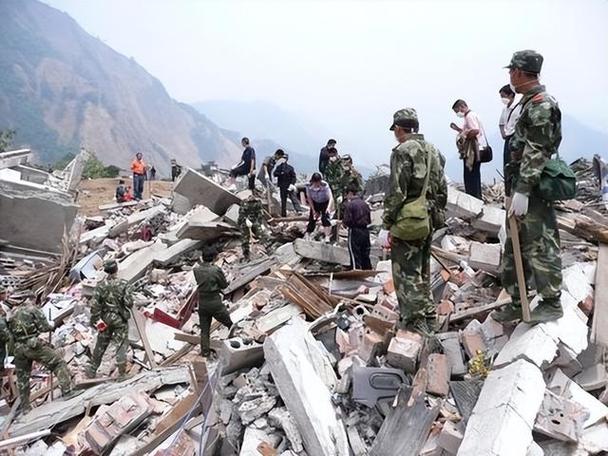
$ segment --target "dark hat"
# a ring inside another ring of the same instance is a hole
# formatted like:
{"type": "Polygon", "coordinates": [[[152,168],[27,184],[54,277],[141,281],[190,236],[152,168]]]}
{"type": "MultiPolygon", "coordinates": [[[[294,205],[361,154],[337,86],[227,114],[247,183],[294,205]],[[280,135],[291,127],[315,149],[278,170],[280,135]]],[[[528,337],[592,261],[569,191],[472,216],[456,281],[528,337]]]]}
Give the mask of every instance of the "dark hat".
{"type": "Polygon", "coordinates": [[[104,271],[105,272],[110,274],[115,272],[118,268],[118,264],[117,264],[116,260],[112,259],[113,260],[106,260],[103,265],[104,271]]]}
{"type": "Polygon", "coordinates": [[[390,127],[391,132],[397,126],[405,128],[418,128],[418,119],[416,111],[414,108],[404,108],[394,113],[393,118],[393,123],[390,127]]]}
{"type": "Polygon", "coordinates": [[[520,69],[524,71],[529,73],[533,73],[537,74],[541,72],[542,65],[544,60],[542,55],[535,51],[531,50],[524,50],[522,51],[518,51],[513,54],[510,64],[505,67],[511,69],[520,69]]]}

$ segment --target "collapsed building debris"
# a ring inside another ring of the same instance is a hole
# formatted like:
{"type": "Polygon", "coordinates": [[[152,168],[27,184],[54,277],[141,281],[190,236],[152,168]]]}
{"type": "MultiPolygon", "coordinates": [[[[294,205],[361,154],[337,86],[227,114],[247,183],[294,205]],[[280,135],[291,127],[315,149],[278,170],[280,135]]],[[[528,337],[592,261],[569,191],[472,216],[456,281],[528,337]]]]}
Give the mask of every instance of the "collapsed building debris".
{"type": "MultiPolygon", "coordinates": [[[[0,396],[1,450],[15,450],[20,454],[283,455],[441,455],[510,456],[534,454],[601,454],[608,451],[608,377],[605,364],[606,336],[606,276],[608,218],[598,190],[588,184],[580,199],[560,206],[559,223],[563,235],[563,318],[539,325],[497,323],[488,314],[511,301],[500,285],[499,268],[504,245],[503,185],[484,188],[484,201],[449,187],[447,227],[434,234],[430,275],[440,329],[432,346],[418,333],[397,328],[399,313],[390,261],[382,260],[383,252],[373,247],[372,271],[350,271],[345,229],[337,224],[335,245],[303,239],[307,220],[301,217],[267,219],[270,243],[252,243],[252,259],[244,262],[236,222],[241,198],[222,187],[218,172],[204,175],[188,168],[176,182],[172,199],[153,196],[136,204],[103,204],[98,215],[75,219],[76,237],[65,241],[63,225],[55,255],[0,246],[0,281],[10,289],[8,305],[20,305],[32,290],[38,294],[41,308],[54,327],[51,340],[67,364],[81,394],[64,401],[47,372],[36,366],[31,380],[33,411],[19,414],[14,367],[7,361],[0,396]],[[127,378],[117,380],[112,351],[106,354],[94,380],[83,377],[97,335],[89,324],[91,295],[104,276],[100,265],[109,258],[118,261],[119,275],[135,289],[135,304],[130,322],[127,378]],[[199,353],[198,295],[192,270],[204,246],[214,245],[221,251],[214,262],[223,269],[230,284],[223,294],[234,326],[228,329],[212,323],[211,347],[216,354],[203,360],[199,353]]],[[[385,175],[380,173],[366,195],[377,222],[382,210],[385,175]]],[[[19,165],[25,151],[0,157],[0,180],[19,165]]],[[[577,173],[596,186],[590,163],[576,162],[577,173]]],[[[75,186],[66,182],[62,191],[74,192],[75,186]]],[[[64,173],[77,175],[77,165],[64,173]]]]}

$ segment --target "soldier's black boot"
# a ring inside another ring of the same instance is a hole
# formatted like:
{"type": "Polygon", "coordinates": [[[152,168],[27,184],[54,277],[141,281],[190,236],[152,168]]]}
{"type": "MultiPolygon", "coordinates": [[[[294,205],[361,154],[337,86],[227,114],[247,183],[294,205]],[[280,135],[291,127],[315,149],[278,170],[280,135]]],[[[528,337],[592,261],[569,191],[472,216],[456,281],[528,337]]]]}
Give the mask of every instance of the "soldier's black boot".
{"type": "Polygon", "coordinates": [[[560,301],[555,299],[556,300],[545,301],[541,301],[535,309],[531,312],[531,316],[529,324],[533,325],[546,322],[557,320],[563,316],[563,311],[560,301]]]}
{"type": "Polygon", "coordinates": [[[512,305],[506,305],[505,308],[499,311],[497,310],[491,312],[490,316],[496,321],[502,323],[514,321],[522,318],[522,313],[521,308],[517,307],[513,307],[512,305]]]}

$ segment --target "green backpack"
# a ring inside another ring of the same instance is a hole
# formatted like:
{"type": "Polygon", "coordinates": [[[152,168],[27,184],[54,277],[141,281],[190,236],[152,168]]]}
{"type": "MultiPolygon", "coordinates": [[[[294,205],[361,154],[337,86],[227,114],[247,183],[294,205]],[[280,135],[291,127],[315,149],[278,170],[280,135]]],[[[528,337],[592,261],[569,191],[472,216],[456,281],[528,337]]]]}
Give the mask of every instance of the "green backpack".
{"type": "Polygon", "coordinates": [[[420,196],[416,199],[408,203],[403,204],[398,214],[396,221],[391,227],[390,231],[391,235],[401,240],[410,241],[425,239],[431,232],[430,215],[426,196],[430,174],[431,156],[430,150],[427,157],[427,172],[420,196]]]}
{"type": "Polygon", "coordinates": [[[556,159],[551,158],[546,163],[541,174],[539,185],[536,191],[540,198],[548,202],[573,199],[576,195],[576,178],[574,172],[565,162],[560,159],[558,153],[556,159]]]}

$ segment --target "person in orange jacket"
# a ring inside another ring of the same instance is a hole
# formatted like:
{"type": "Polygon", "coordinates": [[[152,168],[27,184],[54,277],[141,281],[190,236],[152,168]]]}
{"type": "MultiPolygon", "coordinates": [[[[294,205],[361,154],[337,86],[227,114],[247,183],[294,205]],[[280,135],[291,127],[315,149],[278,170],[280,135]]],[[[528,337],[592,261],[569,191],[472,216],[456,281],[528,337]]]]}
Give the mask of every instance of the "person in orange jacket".
{"type": "Polygon", "coordinates": [[[143,195],[144,187],[144,183],[146,179],[146,166],[143,160],[143,154],[140,152],[136,154],[136,157],[131,164],[131,169],[133,173],[133,183],[134,199],[138,201],[142,199],[143,195]]]}

